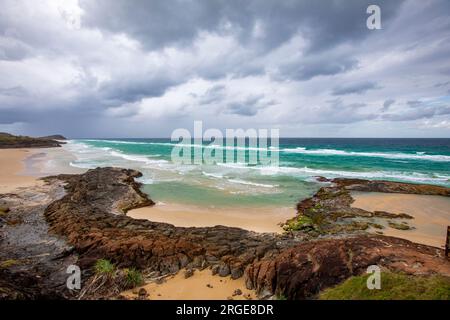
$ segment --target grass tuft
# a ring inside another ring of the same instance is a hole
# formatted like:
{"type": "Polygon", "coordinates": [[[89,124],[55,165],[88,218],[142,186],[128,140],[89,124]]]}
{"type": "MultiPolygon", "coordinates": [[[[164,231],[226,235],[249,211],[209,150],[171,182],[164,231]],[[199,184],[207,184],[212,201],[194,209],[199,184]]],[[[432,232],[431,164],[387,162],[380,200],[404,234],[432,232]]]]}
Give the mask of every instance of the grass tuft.
{"type": "Polygon", "coordinates": [[[9,260],[6,260],[2,262],[0,262],[0,269],[6,269],[15,265],[17,265],[21,263],[17,260],[11,259],[7,259],[9,260]]]}
{"type": "Polygon", "coordinates": [[[126,282],[127,286],[133,288],[142,285],[144,282],[142,274],[137,270],[135,268],[131,268],[129,269],[124,269],[126,277],[126,282]]]}
{"type": "Polygon", "coordinates": [[[114,264],[113,264],[108,260],[104,259],[100,259],[96,261],[94,269],[97,274],[109,275],[113,275],[115,268],[114,264]]]}
{"type": "Polygon", "coordinates": [[[332,288],[327,289],[319,295],[319,299],[328,300],[450,300],[450,278],[448,277],[434,275],[432,276],[416,276],[397,273],[382,272],[381,277],[381,289],[368,290],[367,285],[367,279],[370,275],[355,276],[348,279],[344,282],[332,288]]]}

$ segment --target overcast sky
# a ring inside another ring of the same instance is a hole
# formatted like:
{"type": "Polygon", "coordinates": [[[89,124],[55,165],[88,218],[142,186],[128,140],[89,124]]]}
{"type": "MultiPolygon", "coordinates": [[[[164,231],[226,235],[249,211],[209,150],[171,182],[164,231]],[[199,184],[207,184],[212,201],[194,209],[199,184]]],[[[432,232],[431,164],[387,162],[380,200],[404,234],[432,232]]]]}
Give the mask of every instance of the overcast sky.
{"type": "Polygon", "coordinates": [[[279,128],[281,136],[326,137],[450,137],[450,0],[444,0],[369,0],[316,1],[274,0],[222,0],[177,1],[123,0],[25,0],[0,0],[0,130],[21,134],[40,135],[59,133],[72,137],[168,137],[175,128],[192,128],[194,120],[203,120],[206,128],[279,128]],[[369,30],[366,26],[368,4],[378,4],[381,9],[382,30],[369,30]]]}

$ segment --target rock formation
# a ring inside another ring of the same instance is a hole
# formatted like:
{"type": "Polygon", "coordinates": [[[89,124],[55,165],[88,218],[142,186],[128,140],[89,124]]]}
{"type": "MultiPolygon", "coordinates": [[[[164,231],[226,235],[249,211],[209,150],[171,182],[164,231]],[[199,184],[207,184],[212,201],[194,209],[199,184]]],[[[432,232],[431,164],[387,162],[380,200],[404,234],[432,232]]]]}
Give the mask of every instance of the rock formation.
{"type": "MultiPolygon", "coordinates": [[[[282,235],[257,233],[236,228],[221,226],[198,228],[183,228],[164,223],[133,219],[125,215],[130,209],[153,204],[134,179],[141,175],[138,171],[115,168],[97,168],[78,175],[62,175],[44,178],[47,184],[38,189],[18,191],[14,194],[0,195],[1,207],[7,208],[0,217],[0,290],[3,298],[77,298],[77,293],[65,289],[65,269],[69,263],[81,266],[84,283],[93,277],[92,265],[99,259],[109,259],[119,267],[132,267],[155,276],[175,273],[182,269],[203,269],[209,267],[217,276],[245,277],[248,288],[255,289],[261,298],[279,294],[291,299],[311,298],[322,289],[338,283],[350,276],[362,273],[369,264],[378,264],[389,269],[411,273],[436,273],[450,275],[449,262],[443,259],[443,250],[416,244],[404,240],[382,236],[368,236],[361,228],[335,227],[344,224],[340,221],[353,216],[364,217],[374,213],[350,207],[352,199],[348,192],[354,188],[371,188],[395,191],[399,189],[448,195],[448,190],[432,187],[396,185],[384,182],[375,186],[369,182],[337,180],[330,186],[321,188],[316,195],[298,204],[299,217],[292,221],[301,227],[282,235]]],[[[81,298],[93,298],[88,293],[81,298]]]]}
{"type": "Polygon", "coordinates": [[[450,275],[450,263],[443,257],[443,250],[413,243],[406,240],[383,236],[358,236],[345,239],[322,240],[306,242],[284,251],[277,256],[270,259],[266,259],[252,264],[246,269],[246,287],[254,288],[259,296],[270,296],[274,294],[290,299],[299,299],[312,298],[322,290],[339,283],[351,276],[365,273],[368,266],[375,265],[392,271],[423,275],[438,274],[450,275]]]}

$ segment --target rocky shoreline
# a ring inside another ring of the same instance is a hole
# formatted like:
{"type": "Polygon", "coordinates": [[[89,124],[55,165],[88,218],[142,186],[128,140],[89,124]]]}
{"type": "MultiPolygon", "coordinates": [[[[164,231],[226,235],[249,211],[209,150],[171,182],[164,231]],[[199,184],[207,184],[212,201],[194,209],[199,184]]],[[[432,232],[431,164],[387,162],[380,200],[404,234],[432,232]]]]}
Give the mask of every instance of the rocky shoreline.
{"type": "Polygon", "coordinates": [[[321,177],[317,179],[327,185],[321,188],[310,198],[300,201],[297,205],[297,216],[287,221],[283,228],[288,232],[294,233],[295,237],[309,240],[320,237],[335,237],[341,235],[357,234],[365,231],[371,228],[380,230],[384,227],[376,222],[375,218],[386,220],[392,227],[409,229],[407,222],[398,223],[397,219],[410,219],[414,218],[405,213],[393,213],[382,211],[376,211],[372,212],[350,206],[354,201],[351,195],[352,190],[353,191],[412,194],[423,195],[436,195],[450,197],[450,189],[445,187],[439,186],[419,184],[415,184],[387,181],[375,181],[359,179],[351,179],[339,178],[331,180],[321,177]]]}
{"type": "Polygon", "coordinates": [[[360,218],[371,218],[374,214],[391,219],[399,218],[391,213],[373,213],[351,207],[351,190],[423,194],[450,195],[448,188],[381,181],[338,179],[331,181],[321,179],[326,184],[311,198],[301,201],[297,207],[299,216],[286,223],[284,235],[258,233],[224,226],[197,228],[176,227],[169,224],[133,219],[125,215],[128,210],[154,204],[140,189],[140,184],[133,180],[141,175],[138,171],[115,168],[97,168],[78,175],[62,175],[44,178],[46,184],[37,190],[21,190],[16,193],[0,195],[0,205],[4,208],[0,216],[0,299],[25,299],[56,298],[67,299],[118,298],[122,287],[113,281],[104,281],[102,290],[69,291],[65,286],[67,276],[65,269],[69,263],[78,265],[82,271],[82,282],[88,289],[91,282],[96,281],[93,265],[100,259],[108,259],[120,268],[137,268],[148,278],[158,278],[181,271],[210,268],[213,274],[235,278],[244,277],[248,289],[255,289],[260,298],[282,296],[291,299],[313,298],[319,291],[365,271],[368,265],[377,264],[386,269],[414,274],[441,274],[450,277],[450,262],[443,257],[443,250],[413,243],[409,241],[380,235],[369,235],[366,231],[369,222],[361,222],[360,218]]]}

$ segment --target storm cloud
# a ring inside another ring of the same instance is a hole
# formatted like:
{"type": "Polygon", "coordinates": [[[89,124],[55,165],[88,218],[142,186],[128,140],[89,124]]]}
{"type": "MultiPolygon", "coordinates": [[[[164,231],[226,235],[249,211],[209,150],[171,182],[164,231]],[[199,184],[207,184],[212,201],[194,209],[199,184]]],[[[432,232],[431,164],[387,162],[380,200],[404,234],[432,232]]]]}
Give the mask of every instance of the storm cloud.
{"type": "Polygon", "coordinates": [[[8,130],[23,134],[40,135],[59,133],[74,137],[168,137],[173,129],[192,124],[194,120],[204,120],[208,126],[220,128],[278,127],[282,136],[331,136],[342,133],[347,136],[382,135],[389,126],[389,133],[400,136],[450,136],[450,106],[448,74],[450,67],[450,2],[446,0],[413,1],[326,0],[322,1],[292,0],[243,1],[233,0],[184,1],[130,0],[44,0],[40,2],[21,0],[0,0],[0,130],[8,130]],[[366,27],[367,7],[371,4],[380,5],[382,15],[382,30],[370,30],[366,27]]]}
{"type": "Polygon", "coordinates": [[[368,91],[369,90],[371,90],[379,88],[377,84],[373,82],[367,81],[365,82],[360,82],[344,86],[339,86],[335,88],[334,89],[332,93],[334,95],[338,95],[357,94],[362,94],[368,91]]]}

